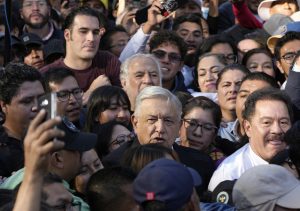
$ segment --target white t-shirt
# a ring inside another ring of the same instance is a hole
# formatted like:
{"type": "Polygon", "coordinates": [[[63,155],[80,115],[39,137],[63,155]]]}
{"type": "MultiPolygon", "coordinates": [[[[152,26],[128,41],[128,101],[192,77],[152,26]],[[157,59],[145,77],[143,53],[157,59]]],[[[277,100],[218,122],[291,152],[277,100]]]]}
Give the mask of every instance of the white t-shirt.
{"type": "Polygon", "coordinates": [[[264,164],[268,164],[268,162],[264,160],[256,154],[255,154],[248,143],[223,161],[214,173],[210,181],[208,188],[209,191],[213,191],[217,185],[223,181],[228,180],[233,180],[237,179],[248,169],[252,167],[264,164]]]}

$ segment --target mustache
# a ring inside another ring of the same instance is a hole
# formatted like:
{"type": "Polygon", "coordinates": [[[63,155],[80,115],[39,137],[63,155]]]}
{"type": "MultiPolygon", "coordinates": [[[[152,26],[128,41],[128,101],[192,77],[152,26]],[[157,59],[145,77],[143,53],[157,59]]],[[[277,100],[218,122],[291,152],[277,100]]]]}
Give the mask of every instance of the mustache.
{"type": "Polygon", "coordinates": [[[285,142],[284,139],[284,134],[272,134],[267,136],[267,140],[279,140],[283,142],[285,142]]]}

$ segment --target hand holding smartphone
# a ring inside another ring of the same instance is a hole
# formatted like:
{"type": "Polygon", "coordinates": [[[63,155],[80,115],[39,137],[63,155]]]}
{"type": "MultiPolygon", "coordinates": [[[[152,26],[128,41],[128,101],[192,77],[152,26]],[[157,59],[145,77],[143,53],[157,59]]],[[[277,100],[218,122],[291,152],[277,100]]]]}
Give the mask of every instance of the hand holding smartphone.
{"type": "Polygon", "coordinates": [[[55,92],[50,92],[52,93],[48,93],[38,98],[38,110],[45,109],[47,114],[45,120],[43,121],[49,120],[47,119],[52,119],[57,116],[57,96],[55,92]]]}

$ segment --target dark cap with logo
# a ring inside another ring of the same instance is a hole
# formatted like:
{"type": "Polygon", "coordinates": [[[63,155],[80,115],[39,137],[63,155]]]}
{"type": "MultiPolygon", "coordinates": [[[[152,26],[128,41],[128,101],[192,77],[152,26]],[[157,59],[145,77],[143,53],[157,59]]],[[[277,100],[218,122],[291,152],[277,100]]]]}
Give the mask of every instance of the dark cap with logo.
{"type": "Polygon", "coordinates": [[[65,142],[64,150],[77,151],[82,152],[87,151],[95,147],[97,142],[97,135],[92,133],[88,133],[82,132],[78,129],[77,130],[76,126],[65,117],[63,117],[61,122],[57,127],[61,130],[65,132],[65,136],[61,138],[59,138],[59,140],[65,142]]]}

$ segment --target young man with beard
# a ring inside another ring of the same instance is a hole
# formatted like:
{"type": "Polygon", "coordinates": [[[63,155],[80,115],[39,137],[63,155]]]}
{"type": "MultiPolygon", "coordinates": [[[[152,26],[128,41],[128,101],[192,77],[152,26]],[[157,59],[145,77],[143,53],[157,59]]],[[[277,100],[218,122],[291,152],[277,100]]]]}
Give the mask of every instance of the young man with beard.
{"type": "Polygon", "coordinates": [[[51,6],[49,0],[20,0],[20,13],[21,17],[25,23],[23,30],[23,32],[32,33],[36,34],[36,35],[40,36],[44,43],[45,45],[49,40],[54,39],[63,39],[63,35],[62,31],[56,28],[55,27],[54,23],[50,20],[51,6]]]}
{"type": "Polygon", "coordinates": [[[214,173],[210,181],[208,189],[212,192],[221,181],[238,179],[247,169],[256,166],[266,164],[279,152],[285,149],[287,146],[283,139],[284,135],[291,126],[293,121],[293,113],[291,101],[288,96],[281,91],[272,88],[270,89],[263,89],[253,92],[248,98],[245,104],[245,107],[242,113],[243,119],[243,126],[246,134],[249,139],[249,143],[245,145],[233,154],[225,159],[214,173]]]}
{"type": "Polygon", "coordinates": [[[24,163],[23,150],[23,143],[22,141],[25,135],[30,122],[37,114],[38,108],[37,98],[44,94],[44,89],[42,83],[42,78],[40,73],[34,68],[24,64],[18,63],[11,63],[6,66],[4,70],[0,72],[0,101],[1,109],[5,117],[3,125],[0,126],[0,176],[8,177],[11,173],[23,167],[24,163]]]}
{"type": "Polygon", "coordinates": [[[66,42],[66,53],[65,58],[58,59],[53,63],[42,68],[40,72],[46,72],[51,68],[63,67],[67,68],[73,72],[80,88],[85,92],[83,97],[84,103],[86,103],[92,91],[101,86],[108,85],[113,85],[120,86],[119,74],[120,72],[120,62],[116,56],[104,51],[98,51],[100,39],[105,30],[101,24],[101,22],[97,12],[90,8],[86,7],[80,7],[80,8],[73,10],[66,18],[64,25],[64,34],[66,42]]]}

